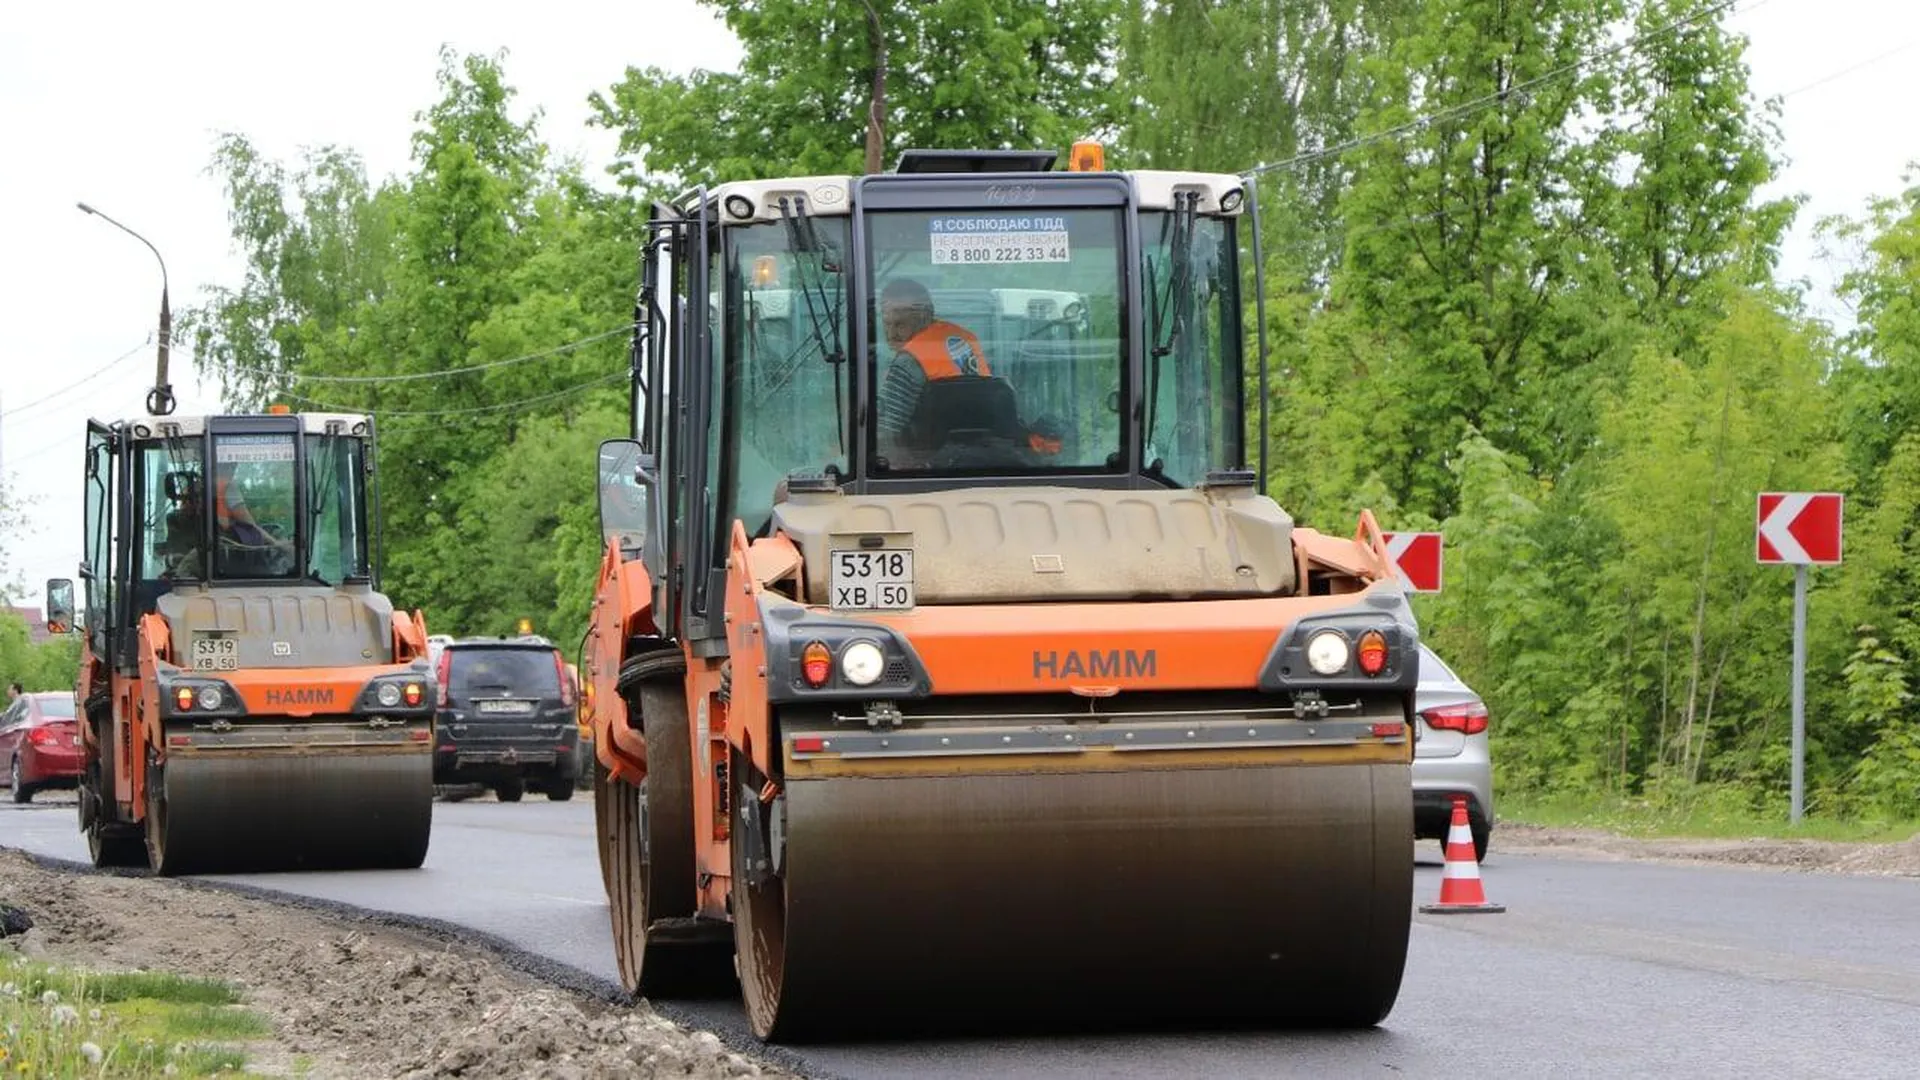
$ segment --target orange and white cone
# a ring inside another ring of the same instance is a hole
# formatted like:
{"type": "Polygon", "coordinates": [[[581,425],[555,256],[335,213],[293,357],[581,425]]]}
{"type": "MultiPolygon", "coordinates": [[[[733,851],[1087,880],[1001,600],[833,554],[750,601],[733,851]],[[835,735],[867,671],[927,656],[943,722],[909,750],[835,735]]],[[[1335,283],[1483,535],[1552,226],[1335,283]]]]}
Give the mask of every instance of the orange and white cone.
{"type": "Polygon", "coordinates": [[[1500,913],[1506,910],[1503,905],[1488,902],[1483,889],[1469,823],[1466,799],[1464,795],[1454,795],[1452,820],[1446,842],[1440,893],[1437,903],[1423,904],[1419,910],[1423,913],[1500,913]]]}

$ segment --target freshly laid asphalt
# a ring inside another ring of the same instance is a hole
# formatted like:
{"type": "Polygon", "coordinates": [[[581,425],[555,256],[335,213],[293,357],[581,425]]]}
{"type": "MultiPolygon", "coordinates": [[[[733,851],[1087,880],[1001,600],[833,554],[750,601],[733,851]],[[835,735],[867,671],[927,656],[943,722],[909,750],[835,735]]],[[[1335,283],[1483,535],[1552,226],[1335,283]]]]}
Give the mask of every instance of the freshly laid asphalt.
{"type": "MultiPolygon", "coordinates": [[[[1345,1033],[1171,1031],[864,1043],[769,1049],[750,1037],[738,1004],[728,1001],[660,1002],[660,1011],[684,1023],[713,1030],[734,1046],[822,1077],[1019,1077],[1108,1078],[1334,1076],[1393,1073],[1428,1076],[1913,1076],[1920,1019],[1920,880],[1552,858],[1501,852],[1498,829],[1482,875],[1489,898],[1507,906],[1505,914],[1415,915],[1406,974],[1396,1008],[1379,1028],[1345,1033]]],[[[438,802],[426,866],[410,871],[217,876],[208,881],[418,921],[503,949],[518,966],[574,988],[614,995],[616,975],[594,845],[592,805],[584,796],[572,803],[438,802]]],[[[45,794],[33,805],[0,804],[0,845],[56,860],[87,861],[71,801],[45,794]]],[[[1419,846],[1415,903],[1434,900],[1441,879],[1438,845],[1419,846]]]]}

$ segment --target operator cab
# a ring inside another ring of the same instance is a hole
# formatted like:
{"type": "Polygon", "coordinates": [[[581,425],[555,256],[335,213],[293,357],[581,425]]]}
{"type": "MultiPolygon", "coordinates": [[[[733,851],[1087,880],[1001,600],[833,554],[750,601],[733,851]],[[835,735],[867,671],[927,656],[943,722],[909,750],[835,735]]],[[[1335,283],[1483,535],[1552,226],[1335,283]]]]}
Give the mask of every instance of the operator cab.
{"type": "Polygon", "coordinates": [[[373,586],[369,555],[367,480],[370,470],[370,420],[362,415],[276,414],[136,419],[110,424],[90,423],[85,476],[85,549],[81,566],[86,620],[96,655],[112,655],[117,666],[133,663],[134,628],[168,593],[266,585],[373,586]]]}
{"type": "Polygon", "coordinates": [[[1238,223],[1246,199],[1242,180],[1224,174],[1104,171],[1075,154],[1074,169],[1056,172],[1052,152],[911,151],[890,174],[742,181],[701,188],[654,207],[636,324],[632,438],[603,445],[600,464],[603,538],[659,570],[685,564],[690,612],[703,612],[736,519],[751,537],[767,534],[776,501],[803,485],[865,495],[1024,485],[1116,489],[1187,489],[1223,470],[1245,469],[1238,223]]]}

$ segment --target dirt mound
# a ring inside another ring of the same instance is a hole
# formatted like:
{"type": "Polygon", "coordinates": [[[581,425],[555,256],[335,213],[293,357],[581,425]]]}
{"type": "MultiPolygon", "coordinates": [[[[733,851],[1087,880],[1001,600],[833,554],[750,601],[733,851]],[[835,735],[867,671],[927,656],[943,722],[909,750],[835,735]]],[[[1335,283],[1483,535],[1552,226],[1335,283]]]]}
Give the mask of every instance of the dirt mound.
{"type": "Polygon", "coordinates": [[[1772,869],[1891,876],[1920,876],[1920,835],[1898,843],[1855,843],[1758,837],[1722,840],[1629,837],[1597,829],[1558,828],[1502,822],[1495,828],[1493,848],[1503,852],[1549,854],[1585,858],[1718,863],[1772,869]]]}
{"type": "Polygon", "coordinates": [[[27,955],[98,969],[159,969],[223,979],[242,987],[248,1005],[274,1021],[276,1035],[250,1051],[250,1069],[262,1074],[346,1078],[537,1077],[557,1080],[665,1076],[707,1078],[792,1075],[771,1064],[729,1051],[714,1034],[687,1030],[653,1013],[646,1005],[610,1006],[521,975],[486,953],[399,929],[169,881],[66,872],[47,868],[16,852],[0,852],[0,898],[27,911],[34,927],[7,941],[27,955]]]}

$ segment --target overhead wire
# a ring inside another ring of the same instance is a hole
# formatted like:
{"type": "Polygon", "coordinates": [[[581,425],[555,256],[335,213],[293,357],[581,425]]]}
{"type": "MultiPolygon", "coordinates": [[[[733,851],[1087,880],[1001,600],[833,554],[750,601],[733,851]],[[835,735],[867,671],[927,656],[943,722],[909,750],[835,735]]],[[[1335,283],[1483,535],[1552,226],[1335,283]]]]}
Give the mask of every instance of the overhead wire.
{"type": "MultiPolygon", "coordinates": [[[[626,368],[551,392],[515,400],[462,408],[422,410],[387,410],[361,405],[338,404],[296,392],[288,388],[308,382],[362,385],[372,385],[411,382],[495,369],[561,355],[614,337],[631,333],[631,323],[620,327],[524,355],[444,370],[375,376],[333,376],[290,373],[265,380],[277,388],[272,396],[302,404],[315,411],[371,414],[379,418],[430,418],[491,413],[540,404],[630,377],[626,368]]],[[[192,356],[192,350],[176,350],[192,356]]]]}
{"type": "Polygon", "coordinates": [[[560,355],[603,340],[632,332],[632,324],[628,323],[619,327],[534,353],[510,358],[437,371],[368,376],[322,375],[318,374],[290,373],[282,377],[287,381],[338,384],[373,384],[396,383],[443,378],[504,367],[560,355]]]}
{"type": "Polygon", "coordinates": [[[154,339],[151,334],[144,341],[72,383],[24,404],[9,408],[0,413],[0,418],[10,417],[18,413],[38,406],[63,395],[88,383],[106,373],[152,344],[154,339]]]}
{"type": "Polygon", "coordinates": [[[328,403],[290,392],[279,395],[308,406],[315,411],[351,413],[369,413],[381,419],[406,418],[418,419],[481,414],[525,407],[559,399],[589,389],[627,379],[631,373],[624,369],[537,396],[480,406],[449,409],[423,410],[382,410],[328,403]]]}
{"type": "MultiPolygon", "coordinates": [[[[1257,164],[1237,174],[1243,177],[1252,177],[1268,172],[1292,168],[1402,136],[1432,124],[1468,116],[1599,62],[1633,50],[1650,41],[1703,21],[1737,6],[1741,0],[1722,0],[1662,26],[1633,36],[1613,45],[1582,56],[1569,63],[1514,85],[1450,107],[1423,115],[1381,131],[1351,138],[1330,146],[1302,153],[1278,162],[1257,164]]],[[[1751,11],[1772,1],[1756,0],[1741,11],[1751,11]]]]}
{"type": "Polygon", "coordinates": [[[1848,76],[1900,53],[1916,45],[1916,40],[1910,39],[1904,43],[1857,62],[1788,91],[1779,96],[1783,99],[1790,98],[1848,76]]]}

